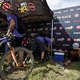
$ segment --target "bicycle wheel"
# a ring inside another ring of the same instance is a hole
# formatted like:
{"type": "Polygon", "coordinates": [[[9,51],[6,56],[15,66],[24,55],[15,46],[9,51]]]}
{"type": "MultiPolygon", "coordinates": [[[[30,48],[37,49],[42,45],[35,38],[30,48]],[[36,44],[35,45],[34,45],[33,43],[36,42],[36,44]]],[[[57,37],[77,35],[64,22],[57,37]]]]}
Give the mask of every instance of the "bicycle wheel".
{"type": "MultiPolygon", "coordinates": [[[[34,58],[32,54],[29,54],[29,56],[28,61],[27,59],[25,65],[22,69],[16,68],[14,60],[13,59],[12,63],[15,68],[16,69],[12,72],[7,72],[6,69],[8,65],[8,60],[7,59],[10,54],[10,50],[9,52],[5,53],[3,57],[1,58],[0,63],[0,76],[2,80],[25,80],[27,77],[28,79],[28,77],[33,69],[34,65],[34,58]]],[[[23,47],[18,47],[14,49],[14,52],[16,56],[17,62],[18,60],[18,53],[21,49],[22,53],[23,51],[24,57],[25,58],[26,58],[25,55],[27,55],[29,52],[29,50],[23,47]]],[[[25,59],[24,59],[24,60],[25,60],[25,59]]]]}

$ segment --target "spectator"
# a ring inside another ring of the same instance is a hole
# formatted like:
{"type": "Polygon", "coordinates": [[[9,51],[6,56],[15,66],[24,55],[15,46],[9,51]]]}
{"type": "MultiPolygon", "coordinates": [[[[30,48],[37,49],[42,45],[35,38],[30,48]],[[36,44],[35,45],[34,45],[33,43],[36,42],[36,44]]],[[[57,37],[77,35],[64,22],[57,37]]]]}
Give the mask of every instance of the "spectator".
{"type": "Polygon", "coordinates": [[[42,31],[34,40],[32,45],[31,48],[30,52],[28,53],[33,53],[38,47],[41,52],[41,58],[40,63],[43,63],[44,62],[44,58],[45,50],[51,51],[50,50],[51,41],[50,38],[49,39],[46,33],[42,33],[42,31]]]}

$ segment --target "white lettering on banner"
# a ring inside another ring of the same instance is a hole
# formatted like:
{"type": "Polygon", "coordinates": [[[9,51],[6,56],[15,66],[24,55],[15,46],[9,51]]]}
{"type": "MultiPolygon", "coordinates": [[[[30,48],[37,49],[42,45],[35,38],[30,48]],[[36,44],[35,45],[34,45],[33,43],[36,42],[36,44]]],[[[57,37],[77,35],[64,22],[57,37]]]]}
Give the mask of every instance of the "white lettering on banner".
{"type": "Polygon", "coordinates": [[[73,34],[80,34],[80,32],[73,32],[73,34]]]}
{"type": "Polygon", "coordinates": [[[74,9],[70,9],[70,11],[74,11],[74,9]]]}
{"type": "Polygon", "coordinates": [[[62,19],[71,18],[71,15],[65,15],[67,16],[62,16],[62,19]]]}
{"type": "Polygon", "coordinates": [[[53,13],[56,14],[60,13],[61,15],[61,11],[57,11],[53,13]]]}
{"type": "Polygon", "coordinates": [[[54,34],[58,35],[61,35],[61,32],[57,32],[54,34]]]}
{"type": "Polygon", "coordinates": [[[56,40],[58,41],[64,41],[64,38],[60,38],[58,39],[56,40]]]}
{"type": "Polygon", "coordinates": [[[80,8],[75,9],[78,10],[80,10],[80,8]]]}
{"type": "Polygon", "coordinates": [[[73,26],[69,26],[71,27],[67,27],[64,29],[69,30],[73,29],[73,26]]]}
{"type": "Polygon", "coordinates": [[[67,23],[71,23],[71,21],[64,21],[64,23],[69,24],[67,23]]]}
{"type": "Polygon", "coordinates": [[[57,16],[57,19],[61,19],[61,16],[57,16]]]}
{"type": "Polygon", "coordinates": [[[68,10],[64,10],[63,12],[68,12],[68,10]]]}
{"type": "Polygon", "coordinates": [[[57,16],[57,19],[66,19],[71,18],[71,15],[68,15],[64,16],[57,16]]]}

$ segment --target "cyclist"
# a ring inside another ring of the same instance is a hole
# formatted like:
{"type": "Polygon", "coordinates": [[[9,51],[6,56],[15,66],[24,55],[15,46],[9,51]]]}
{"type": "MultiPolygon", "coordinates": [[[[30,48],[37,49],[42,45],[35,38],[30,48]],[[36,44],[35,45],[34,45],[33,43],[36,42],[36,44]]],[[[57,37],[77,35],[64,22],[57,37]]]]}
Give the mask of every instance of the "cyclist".
{"type": "Polygon", "coordinates": [[[31,49],[29,53],[33,53],[37,48],[39,48],[41,52],[41,58],[40,63],[43,63],[44,62],[44,58],[45,50],[46,50],[50,51],[51,39],[47,37],[49,36],[45,33],[41,32],[40,33],[36,38],[35,38],[31,47],[31,49]]]}
{"type": "MultiPolygon", "coordinates": [[[[15,34],[15,38],[12,43],[12,47],[16,47],[21,46],[22,38],[23,40],[23,35],[19,33],[17,29],[18,29],[18,20],[17,16],[13,13],[13,11],[14,13],[13,8],[11,8],[7,10],[7,17],[8,29],[7,34],[8,36],[11,32],[14,36],[15,34]]],[[[8,71],[12,71],[14,67],[13,68],[12,62],[12,58],[10,54],[8,57],[8,61],[9,65],[6,70],[8,71]]],[[[19,55],[21,63],[23,60],[23,56],[22,51],[19,51],[19,55]]]]}

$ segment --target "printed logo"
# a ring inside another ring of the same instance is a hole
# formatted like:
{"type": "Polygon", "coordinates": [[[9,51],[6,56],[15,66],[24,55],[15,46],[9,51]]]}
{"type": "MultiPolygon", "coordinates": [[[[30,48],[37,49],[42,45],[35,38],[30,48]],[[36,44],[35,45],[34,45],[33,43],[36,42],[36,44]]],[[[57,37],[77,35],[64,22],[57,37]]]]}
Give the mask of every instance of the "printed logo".
{"type": "Polygon", "coordinates": [[[68,24],[72,21],[64,21],[64,23],[68,24]]]}
{"type": "Polygon", "coordinates": [[[58,28],[61,30],[64,28],[62,26],[58,28]]]}
{"type": "Polygon", "coordinates": [[[78,29],[80,29],[80,25],[79,25],[75,27],[78,29]]]}
{"type": "Polygon", "coordinates": [[[75,37],[74,41],[76,42],[77,40],[75,37]]]}
{"type": "Polygon", "coordinates": [[[54,34],[58,35],[61,35],[61,32],[57,32],[54,34]]]}
{"type": "Polygon", "coordinates": [[[70,40],[71,42],[71,38],[67,38],[68,43],[70,40]]]}
{"type": "Polygon", "coordinates": [[[20,2],[20,8],[17,9],[22,13],[24,13],[24,12],[29,10],[28,6],[26,2],[22,2],[21,4],[20,2]]]}
{"type": "Polygon", "coordinates": [[[79,14],[75,14],[75,17],[79,17],[79,14]]]}
{"type": "Polygon", "coordinates": [[[68,10],[64,10],[63,12],[68,12],[68,10]]]}
{"type": "Polygon", "coordinates": [[[74,9],[70,9],[70,11],[74,11],[74,9]]]}
{"type": "Polygon", "coordinates": [[[64,29],[69,30],[73,29],[73,26],[69,26],[71,27],[67,27],[64,29]]]}
{"type": "Polygon", "coordinates": [[[22,6],[26,6],[27,3],[25,2],[23,2],[19,5],[22,6]]]}
{"type": "Polygon", "coordinates": [[[56,30],[57,28],[58,27],[54,27],[53,30],[56,30]]]}
{"type": "Polygon", "coordinates": [[[78,38],[76,39],[75,37],[74,41],[80,41],[80,38],[78,38]]]}
{"type": "Polygon", "coordinates": [[[57,41],[64,41],[64,38],[58,38],[57,41]]]}
{"type": "Polygon", "coordinates": [[[30,2],[29,1],[28,6],[31,11],[35,11],[36,9],[35,5],[32,3],[30,2]]]}
{"type": "Polygon", "coordinates": [[[4,1],[5,0],[0,0],[0,7],[4,1]]]}
{"type": "Polygon", "coordinates": [[[8,2],[4,2],[2,5],[2,9],[6,11],[9,11],[7,10],[11,8],[11,6],[8,2]]]}
{"type": "Polygon", "coordinates": [[[71,15],[65,15],[67,16],[62,16],[62,20],[63,19],[71,18],[71,15]]]}

